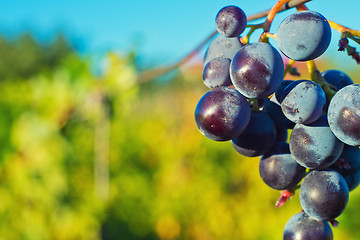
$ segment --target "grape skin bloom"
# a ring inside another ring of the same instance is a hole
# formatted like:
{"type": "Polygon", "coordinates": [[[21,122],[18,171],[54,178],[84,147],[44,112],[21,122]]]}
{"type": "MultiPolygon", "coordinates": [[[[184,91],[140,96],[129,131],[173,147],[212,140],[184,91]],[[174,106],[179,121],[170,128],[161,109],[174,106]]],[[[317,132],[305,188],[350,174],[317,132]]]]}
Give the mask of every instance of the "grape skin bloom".
{"type": "Polygon", "coordinates": [[[289,58],[298,61],[305,61],[312,60],[322,55],[327,49],[331,40],[331,28],[326,18],[319,13],[312,11],[301,11],[293,14],[284,19],[279,26],[276,35],[276,41],[281,52],[289,58]]]}
{"type": "Polygon", "coordinates": [[[283,93],[281,105],[282,110],[284,114],[287,118],[293,122],[307,124],[315,121],[322,115],[324,107],[325,107],[326,99],[325,93],[319,85],[309,80],[300,80],[292,83],[288,85],[285,89],[283,93]]]}
{"type": "Polygon", "coordinates": [[[310,217],[304,212],[300,212],[291,217],[286,224],[284,228],[283,240],[333,240],[333,235],[331,227],[327,221],[318,221],[310,217]]]}
{"type": "Polygon", "coordinates": [[[213,59],[206,64],[203,70],[203,79],[204,83],[207,87],[212,88],[223,86],[228,86],[232,85],[232,83],[230,77],[229,71],[231,60],[228,58],[219,57],[214,59],[213,59]]]}
{"type": "Polygon", "coordinates": [[[235,54],[240,50],[243,45],[240,41],[238,37],[230,38],[228,38],[222,35],[220,35],[214,39],[213,40],[209,45],[205,53],[204,58],[204,65],[205,65],[211,60],[215,58],[220,57],[228,58],[232,60],[235,54]]]}
{"type": "Polygon", "coordinates": [[[247,24],[247,18],[245,14],[242,9],[236,6],[226,6],[220,10],[216,16],[215,21],[217,31],[221,34],[227,37],[236,37],[240,35],[245,29],[247,24]]]}
{"type": "Polygon", "coordinates": [[[331,170],[314,170],[304,177],[303,181],[300,187],[300,203],[305,213],[306,213],[311,217],[317,220],[322,221],[334,219],[340,215],[343,212],[347,205],[349,197],[349,190],[347,184],[345,180],[338,172],[331,170]]]}
{"type": "Polygon", "coordinates": [[[297,185],[305,175],[305,168],[299,165],[293,157],[290,152],[289,148],[289,144],[285,142],[278,142],[265,154],[264,154],[260,161],[259,168],[260,175],[263,181],[270,187],[277,190],[282,190],[289,189],[297,185]]]}
{"type": "Polygon", "coordinates": [[[310,124],[296,124],[291,134],[289,142],[290,144],[290,150],[292,154],[298,163],[303,166],[310,169],[323,169],[328,167],[334,163],[338,159],[341,154],[343,150],[344,144],[339,140],[336,137],[331,131],[325,116],[321,116],[318,120],[310,124]]]}
{"type": "Polygon", "coordinates": [[[339,90],[333,97],[330,102],[328,110],[328,119],[330,127],[333,133],[343,142],[349,145],[354,146],[359,146],[360,144],[360,85],[356,84],[352,84],[345,87],[339,90]]]}

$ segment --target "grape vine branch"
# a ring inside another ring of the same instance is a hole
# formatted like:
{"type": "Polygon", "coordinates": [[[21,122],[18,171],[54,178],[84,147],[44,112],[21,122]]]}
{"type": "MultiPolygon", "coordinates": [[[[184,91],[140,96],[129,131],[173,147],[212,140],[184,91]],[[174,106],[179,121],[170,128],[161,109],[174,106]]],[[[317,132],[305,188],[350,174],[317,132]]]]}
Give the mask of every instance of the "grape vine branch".
{"type": "MultiPolygon", "coordinates": [[[[263,28],[264,31],[259,40],[267,43],[269,37],[275,38],[277,34],[269,33],[270,27],[274,18],[277,13],[293,8],[297,8],[299,11],[308,9],[304,4],[313,0],[278,0],[276,4],[270,9],[246,17],[248,22],[266,17],[266,19],[264,23],[254,25],[250,23],[246,28],[250,28],[249,33],[240,39],[243,44],[247,44],[252,33],[259,28],[263,28]]],[[[144,83],[150,81],[166,74],[180,67],[186,63],[196,55],[212,38],[219,33],[215,30],[192,51],[176,63],[170,65],[157,67],[153,69],[143,71],[138,76],[138,83],[144,83]]],[[[329,20],[330,27],[341,33],[342,38],[339,42],[339,51],[347,51],[348,55],[355,59],[359,65],[360,63],[360,56],[356,49],[348,44],[348,38],[349,38],[360,45],[360,30],[355,30],[329,20]]],[[[285,71],[285,75],[291,71],[295,61],[289,61],[289,63],[286,67],[285,71]]],[[[311,75],[316,68],[315,63],[308,63],[309,69],[311,75]]],[[[334,94],[329,90],[328,93],[330,97],[334,94]]],[[[314,75],[313,73],[313,79],[319,79],[314,75]]]]}
{"type": "MultiPolygon", "coordinates": [[[[202,48],[205,45],[218,33],[215,29],[208,37],[204,40],[192,51],[179,61],[174,64],[167,66],[163,66],[157,67],[153,69],[147,70],[139,74],[138,79],[138,83],[142,83],[150,81],[167,73],[183,65],[187,62],[199,52],[202,48]]],[[[313,0],[287,0],[287,3],[282,5],[277,12],[281,12],[298,6],[313,0]]],[[[248,22],[266,17],[270,14],[271,9],[270,9],[248,16],[247,19],[248,22]]],[[[252,30],[252,32],[258,28],[262,28],[264,24],[260,24],[252,30]]]]}
{"type": "MultiPolygon", "coordinates": [[[[290,0],[279,0],[273,7],[268,14],[263,26],[264,31],[262,35],[260,37],[260,41],[267,42],[268,42],[268,38],[270,37],[268,33],[269,33],[270,27],[276,14],[280,11],[281,8],[285,6],[285,4],[289,3],[290,0]]],[[[302,3],[301,5],[303,5],[302,3]]]]}

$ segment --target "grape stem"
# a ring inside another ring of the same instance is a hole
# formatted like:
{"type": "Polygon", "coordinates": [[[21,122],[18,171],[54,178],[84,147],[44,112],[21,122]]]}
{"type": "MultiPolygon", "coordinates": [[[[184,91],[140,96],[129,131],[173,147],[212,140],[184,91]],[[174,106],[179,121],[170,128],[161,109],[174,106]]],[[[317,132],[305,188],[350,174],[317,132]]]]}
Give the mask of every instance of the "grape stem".
{"type": "Polygon", "coordinates": [[[260,23],[262,24],[248,25],[246,26],[250,28],[250,29],[246,36],[245,36],[241,38],[240,39],[242,44],[245,45],[249,43],[250,41],[250,37],[253,33],[256,30],[264,27],[264,23],[260,23]]]}
{"type": "Polygon", "coordinates": [[[289,73],[292,68],[296,62],[295,60],[289,59],[289,60],[285,68],[284,73],[284,78],[288,72],[289,73]]]}
{"type": "Polygon", "coordinates": [[[264,39],[265,43],[266,41],[267,43],[269,38],[273,38],[276,39],[276,34],[275,34],[268,32],[264,32],[261,36],[261,37],[259,38],[264,39]]]}
{"type": "Polygon", "coordinates": [[[335,29],[336,30],[342,34],[346,33],[351,35],[348,36],[353,36],[359,38],[360,38],[360,30],[355,30],[344,26],[334,22],[330,20],[328,20],[329,23],[331,28],[335,29]]]}
{"type": "Polygon", "coordinates": [[[286,4],[291,0],[278,0],[278,2],[272,8],[267,16],[266,20],[264,24],[264,31],[262,35],[260,36],[259,41],[260,42],[267,42],[268,44],[269,32],[270,28],[275,16],[285,4],[286,4]]]}
{"type": "Polygon", "coordinates": [[[329,222],[332,226],[333,227],[338,227],[339,223],[336,219],[333,219],[329,220],[329,222]]]}
{"type": "Polygon", "coordinates": [[[264,24],[264,32],[269,32],[271,25],[275,16],[285,4],[289,2],[291,0],[278,0],[278,1],[273,7],[270,11],[268,15],[267,16],[266,20],[264,24]]]}
{"type": "Polygon", "coordinates": [[[342,37],[349,38],[356,42],[356,43],[360,44],[360,39],[352,35],[348,32],[344,32],[342,35],[342,37]]]}
{"type": "Polygon", "coordinates": [[[302,4],[298,6],[295,8],[299,11],[301,11],[310,10],[304,5],[306,4],[302,4]]]}
{"type": "Polygon", "coordinates": [[[198,53],[205,44],[209,41],[217,34],[216,30],[203,41],[191,52],[178,62],[172,65],[161,67],[157,67],[157,68],[145,71],[139,74],[138,78],[138,82],[141,83],[146,82],[166,74],[167,73],[181,66],[187,62],[198,53]]]}
{"type": "Polygon", "coordinates": [[[253,107],[253,112],[259,112],[260,111],[259,108],[258,100],[256,99],[252,99],[253,107]]]}
{"type": "Polygon", "coordinates": [[[287,201],[287,200],[291,198],[290,197],[294,195],[294,194],[295,193],[290,190],[285,190],[281,191],[281,192],[280,196],[275,204],[275,207],[278,208],[282,207],[287,201]]]}
{"type": "MultiPolygon", "coordinates": [[[[218,34],[216,30],[215,30],[191,52],[179,61],[174,64],[167,66],[163,66],[157,67],[153,69],[142,71],[138,76],[138,83],[144,83],[150,81],[168,73],[169,72],[180,67],[190,60],[194,56],[199,52],[201,48],[207,44],[212,38],[218,34]]],[[[289,0],[286,4],[281,6],[277,12],[282,12],[313,0],[289,0]]],[[[272,10],[267,10],[248,16],[247,19],[248,22],[266,17],[270,12],[272,10]]]]}
{"type": "Polygon", "coordinates": [[[307,64],[308,70],[312,81],[320,85],[323,90],[324,90],[325,94],[329,101],[335,95],[336,91],[335,92],[332,88],[331,90],[331,85],[325,81],[320,72],[317,68],[314,60],[311,60],[306,62],[307,64]]]}
{"type": "MultiPolygon", "coordinates": [[[[337,31],[343,35],[348,35],[345,37],[348,37],[360,44],[360,40],[357,38],[360,38],[360,30],[355,30],[342,25],[327,19],[328,23],[329,23],[330,27],[337,31]]],[[[301,10],[310,10],[303,4],[299,5],[295,7],[300,11],[301,10]]]]}

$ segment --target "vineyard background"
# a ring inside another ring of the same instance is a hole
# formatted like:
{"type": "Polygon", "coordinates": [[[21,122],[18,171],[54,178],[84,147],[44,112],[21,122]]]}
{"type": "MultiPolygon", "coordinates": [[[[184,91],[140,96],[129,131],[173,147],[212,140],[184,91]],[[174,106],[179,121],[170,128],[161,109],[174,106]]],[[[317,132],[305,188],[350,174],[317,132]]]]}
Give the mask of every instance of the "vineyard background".
{"type": "MultiPolygon", "coordinates": [[[[287,220],[301,210],[297,194],[283,208],[277,209],[273,206],[280,193],[271,189],[262,182],[258,172],[259,158],[245,158],[236,153],[229,142],[214,142],[204,137],[196,128],[193,113],[198,100],[207,90],[201,79],[201,62],[196,60],[179,70],[155,80],[140,84],[136,81],[139,71],[135,52],[115,53],[109,52],[103,60],[105,66],[101,74],[95,74],[89,59],[80,55],[61,34],[47,45],[38,43],[30,34],[23,34],[14,39],[0,38],[0,131],[0,239],[46,240],[99,239],[149,240],[162,239],[191,239],[202,240],[237,239],[262,240],[281,239],[283,228],[287,220]]],[[[349,206],[339,218],[340,226],[334,229],[334,239],[360,240],[359,217],[360,189],[355,189],[350,195],[349,206]]],[[[319,69],[342,68],[325,59],[319,63],[319,69]]],[[[359,69],[346,72],[358,83],[359,69]]],[[[299,64],[299,71],[306,77],[305,65],[299,64]]]]}

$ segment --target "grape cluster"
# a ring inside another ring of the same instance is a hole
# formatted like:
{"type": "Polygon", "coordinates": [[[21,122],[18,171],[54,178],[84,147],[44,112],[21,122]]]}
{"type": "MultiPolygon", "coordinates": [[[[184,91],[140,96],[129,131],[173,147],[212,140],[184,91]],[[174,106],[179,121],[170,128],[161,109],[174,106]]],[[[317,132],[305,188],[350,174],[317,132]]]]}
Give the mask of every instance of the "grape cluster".
{"type": "Polygon", "coordinates": [[[259,170],[261,178],[269,187],[283,192],[277,204],[281,206],[299,187],[300,202],[302,211],[294,215],[287,223],[284,229],[283,239],[312,240],[333,239],[332,229],[329,224],[345,210],[349,197],[349,192],[357,187],[360,182],[360,106],[360,86],[353,83],[349,76],[338,70],[328,70],[318,74],[324,84],[319,84],[314,81],[305,79],[296,81],[284,80],[284,63],[280,52],[290,59],[298,61],[309,61],[321,56],[328,48],[331,38],[331,30],[327,19],[318,12],[310,11],[299,11],[285,18],[279,26],[276,35],[276,41],[279,51],[269,43],[260,41],[242,44],[240,36],[247,27],[246,15],[238,6],[226,6],[220,10],[215,19],[216,28],[220,35],[211,42],[204,57],[203,82],[211,89],[200,98],[195,110],[195,121],[200,132],[214,141],[230,141],[237,152],[248,157],[260,156],[259,170]]]}

